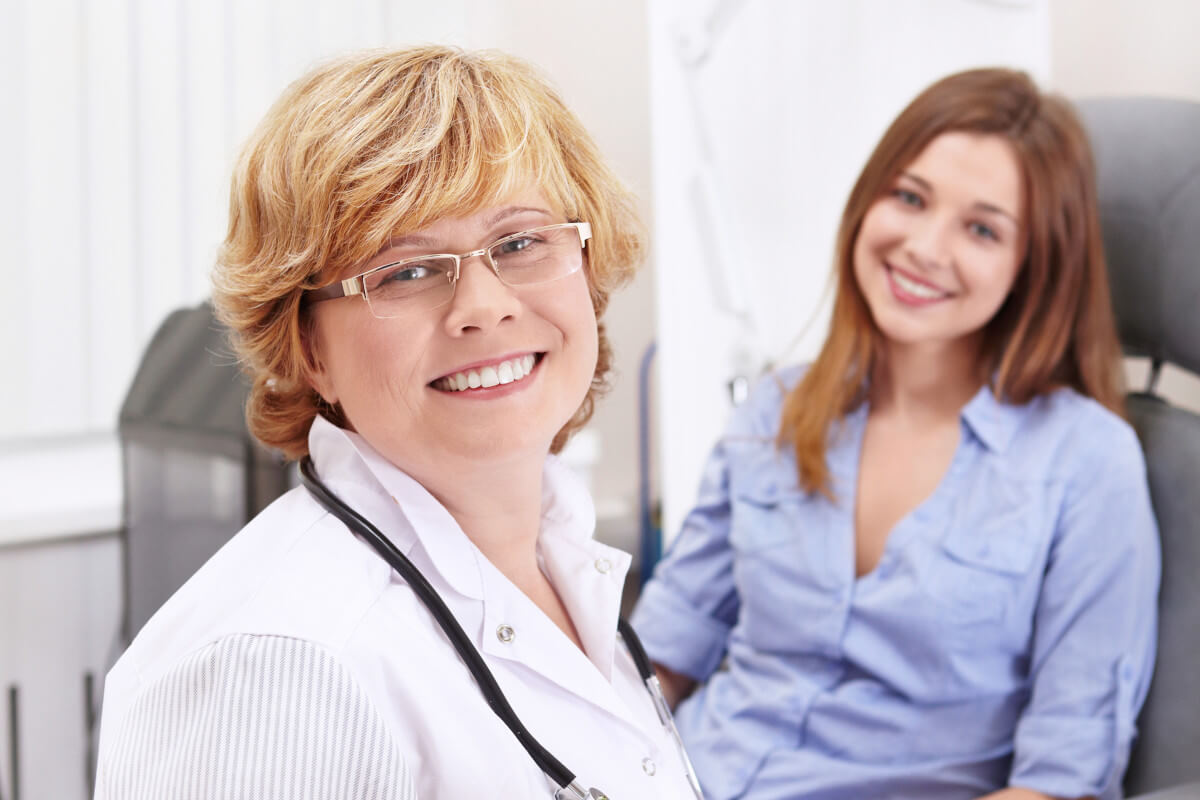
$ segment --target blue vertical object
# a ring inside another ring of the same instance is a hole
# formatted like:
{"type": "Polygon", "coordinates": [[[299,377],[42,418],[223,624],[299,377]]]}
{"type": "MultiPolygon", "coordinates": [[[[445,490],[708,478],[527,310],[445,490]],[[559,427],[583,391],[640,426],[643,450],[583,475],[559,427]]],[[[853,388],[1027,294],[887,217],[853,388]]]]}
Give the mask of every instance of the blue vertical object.
{"type": "Polygon", "coordinates": [[[656,342],[651,342],[644,353],[640,363],[638,386],[638,414],[639,428],[638,437],[640,544],[640,587],[645,585],[662,555],[662,535],[660,523],[655,520],[652,507],[650,483],[650,369],[657,350],[656,342]]]}
{"type": "Polygon", "coordinates": [[[10,796],[11,800],[20,800],[20,777],[19,720],[20,716],[19,707],[19,692],[16,685],[11,685],[8,691],[10,780],[11,781],[10,796]]]}

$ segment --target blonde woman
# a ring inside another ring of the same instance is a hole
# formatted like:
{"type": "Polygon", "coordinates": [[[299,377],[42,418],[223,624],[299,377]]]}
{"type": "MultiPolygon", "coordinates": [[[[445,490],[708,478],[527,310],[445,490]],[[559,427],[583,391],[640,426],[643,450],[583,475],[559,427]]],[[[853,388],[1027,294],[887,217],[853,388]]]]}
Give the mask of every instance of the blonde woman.
{"type": "Polygon", "coordinates": [[[255,436],[304,464],[310,487],[291,491],[246,526],[156,614],[108,676],[103,713],[98,798],[354,798],[583,797],[594,786],[615,797],[695,798],[677,739],[634,662],[631,636],[618,636],[618,606],[629,556],[591,540],[595,511],[584,488],[553,455],[589,417],[610,366],[610,352],[600,319],[611,291],[630,277],[642,253],[632,202],[572,113],[529,66],[503,55],[427,47],[357,55],[320,67],[287,90],[252,137],[235,171],[228,235],[215,274],[215,302],[254,381],[247,417],[255,436]],[[567,768],[573,780],[564,787],[531,739],[567,768]],[[504,703],[520,722],[505,722],[504,703]]]}

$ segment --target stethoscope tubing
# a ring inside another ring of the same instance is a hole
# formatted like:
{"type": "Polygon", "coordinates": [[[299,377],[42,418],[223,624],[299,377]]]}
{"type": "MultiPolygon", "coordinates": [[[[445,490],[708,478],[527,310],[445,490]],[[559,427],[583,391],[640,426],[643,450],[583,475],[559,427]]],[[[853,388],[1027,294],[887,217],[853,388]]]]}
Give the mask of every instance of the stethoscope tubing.
{"type": "MultiPolygon", "coordinates": [[[[475,647],[435,589],[409,559],[376,527],[335,495],[320,481],[310,457],[306,456],[300,461],[300,473],[305,487],[323,507],[365,540],[410,586],[430,611],[471,673],[493,711],[510,730],[540,769],[565,791],[575,782],[576,776],[537,741],[520,720],[502,692],[494,676],[475,647]]],[[[643,661],[649,668],[649,662],[640,643],[629,645],[632,654],[636,646],[639,655],[633,656],[641,673],[643,661]]],[[[623,637],[629,625],[621,620],[623,637]]],[[[627,644],[637,640],[631,636],[626,638],[627,644]]]]}

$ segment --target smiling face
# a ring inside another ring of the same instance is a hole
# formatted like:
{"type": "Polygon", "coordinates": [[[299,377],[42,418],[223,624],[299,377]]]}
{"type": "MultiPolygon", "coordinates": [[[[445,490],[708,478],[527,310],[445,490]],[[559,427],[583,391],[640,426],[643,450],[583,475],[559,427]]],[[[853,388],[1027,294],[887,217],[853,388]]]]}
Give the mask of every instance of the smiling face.
{"type": "Polygon", "coordinates": [[[1001,307],[1014,284],[1025,250],[1022,169],[1008,141],[995,135],[949,132],[935,138],[868,209],[854,245],[852,255],[855,278],[874,320],[889,345],[974,346],[982,330],[1001,307]]]}
{"type": "MultiPolygon", "coordinates": [[[[314,387],[328,403],[339,403],[356,431],[397,466],[418,477],[435,473],[457,460],[504,462],[519,458],[544,459],[555,435],[579,407],[590,386],[597,362],[597,324],[584,269],[550,282],[514,288],[501,283],[481,256],[464,259],[452,301],[437,308],[416,310],[395,318],[377,319],[360,296],[313,304],[313,349],[319,367],[311,377],[314,387]]],[[[373,267],[422,254],[471,252],[511,233],[566,221],[539,192],[529,190],[466,217],[444,219],[394,241],[367,264],[349,271],[345,277],[373,267]]]]}

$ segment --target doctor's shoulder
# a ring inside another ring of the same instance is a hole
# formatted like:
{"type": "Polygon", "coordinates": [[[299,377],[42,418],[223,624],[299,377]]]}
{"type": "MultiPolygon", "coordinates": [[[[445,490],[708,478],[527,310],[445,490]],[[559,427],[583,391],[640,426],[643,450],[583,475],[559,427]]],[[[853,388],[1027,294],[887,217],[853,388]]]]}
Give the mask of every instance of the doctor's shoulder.
{"type": "Polygon", "coordinates": [[[342,644],[386,582],[365,581],[354,550],[362,547],[297,489],[273,503],[230,540],[152,617],[106,678],[95,797],[99,799],[174,796],[251,796],[265,775],[271,790],[299,796],[315,785],[327,790],[322,796],[351,798],[382,791],[381,797],[415,798],[409,767],[389,725],[342,651],[342,644]]]}
{"type": "Polygon", "coordinates": [[[336,648],[387,585],[389,572],[342,525],[319,506],[303,488],[294,489],[281,496],[238,531],[156,612],[137,635],[123,659],[139,662],[139,672],[145,674],[152,663],[168,664],[228,633],[272,634],[310,640],[336,648]]]}
{"type": "Polygon", "coordinates": [[[273,796],[375,797],[411,800],[416,797],[413,771],[381,712],[346,665],[325,648],[308,641],[279,635],[230,633],[194,651],[135,690],[122,696],[122,675],[115,673],[107,690],[100,737],[95,798],[99,800],[169,797],[254,797],[265,791],[273,796]]]}

